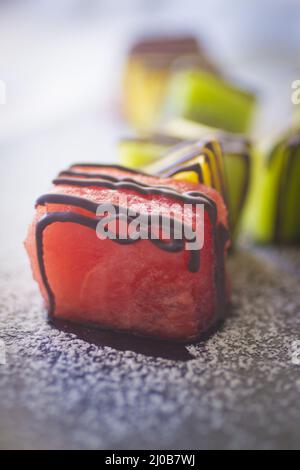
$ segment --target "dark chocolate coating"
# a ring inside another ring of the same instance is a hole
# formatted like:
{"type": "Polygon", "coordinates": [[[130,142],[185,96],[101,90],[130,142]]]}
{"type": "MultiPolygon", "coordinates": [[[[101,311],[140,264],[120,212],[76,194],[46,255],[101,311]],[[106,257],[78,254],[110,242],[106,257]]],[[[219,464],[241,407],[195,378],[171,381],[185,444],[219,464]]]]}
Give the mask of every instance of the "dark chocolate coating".
{"type": "Polygon", "coordinates": [[[180,168],[168,174],[170,175],[167,176],[174,176],[181,173],[186,172],[192,171],[196,173],[198,178],[198,181],[201,185],[204,182],[202,170],[199,164],[195,163],[184,167],[185,168],[180,168]]]}
{"type": "Polygon", "coordinates": [[[215,202],[207,196],[197,191],[187,192],[182,194],[170,188],[162,186],[150,186],[144,183],[139,183],[134,180],[119,180],[116,178],[114,182],[111,176],[109,181],[105,179],[99,180],[59,178],[53,180],[53,185],[60,185],[84,187],[97,187],[111,189],[128,189],[137,192],[142,195],[159,195],[172,198],[186,204],[206,204],[214,222],[216,221],[217,211],[215,202]]]}
{"type": "Polygon", "coordinates": [[[116,164],[109,164],[89,163],[76,163],[72,165],[71,165],[69,169],[69,170],[73,170],[77,167],[96,168],[109,170],[110,168],[128,172],[129,173],[140,175],[146,175],[146,174],[138,170],[137,170],[120,165],[116,164]]]}
{"type": "Polygon", "coordinates": [[[189,54],[195,54],[199,52],[199,46],[197,40],[192,36],[179,37],[158,37],[148,38],[141,40],[134,45],[129,53],[133,56],[137,55],[142,56],[150,54],[167,55],[171,55],[173,56],[189,54]]]}

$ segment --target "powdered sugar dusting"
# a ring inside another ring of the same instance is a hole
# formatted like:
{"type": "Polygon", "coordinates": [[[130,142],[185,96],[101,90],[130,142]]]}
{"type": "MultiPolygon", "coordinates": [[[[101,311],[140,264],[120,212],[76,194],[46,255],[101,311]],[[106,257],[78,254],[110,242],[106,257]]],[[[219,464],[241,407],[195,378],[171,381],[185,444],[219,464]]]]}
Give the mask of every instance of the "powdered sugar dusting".
{"type": "Polygon", "coordinates": [[[118,336],[111,342],[94,332],[91,337],[80,333],[80,329],[59,329],[46,321],[36,287],[32,282],[27,268],[22,266],[17,270],[2,266],[1,278],[5,280],[1,289],[0,310],[0,338],[5,341],[7,364],[0,367],[0,447],[43,448],[194,448],[299,447],[299,398],[300,368],[290,360],[292,343],[300,339],[300,304],[299,281],[296,258],[281,253],[275,256],[266,251],[243,251],[232,256],[230,266],[234,280],[232,313],[218,331],[198,344],[188,346],[183,355],[161,354],[157,351],[157,357],[135,347],[126,346],[118,347],[118,336]]]}

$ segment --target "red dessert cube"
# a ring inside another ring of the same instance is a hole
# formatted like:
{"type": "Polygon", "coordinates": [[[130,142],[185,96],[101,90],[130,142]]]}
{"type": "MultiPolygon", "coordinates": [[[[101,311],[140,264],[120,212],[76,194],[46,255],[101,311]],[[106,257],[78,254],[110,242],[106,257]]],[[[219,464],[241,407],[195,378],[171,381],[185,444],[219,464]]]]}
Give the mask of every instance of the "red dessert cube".
{"type": "Polygon", "coordinates": [[[80,164],[72,167],[59,175],[49,193],[39,198],[36,207],[36,212],[25,243],[29,255],[34,276],[38,283],[49,312],[52,317],[150,336],[188,341],[195,339],[223,316],[228,300],[228,292],[225,271],[225,256],[228,245],[226,209],[220,195],[212,189],[201,185],[181,182],[172,179],[154,177],[116,166],[80,164]],[[144,220],[149,233],[156,233],[156,238],[125,238],[133,220],[132,213],[138,214],[144,220]],[[200,248],[188,249],[188,244],[192,239],[185,236],[185,229],[190,230],[203,241],[200,248]],[[111,226],[115,228],[115,239],[99,237],[98,229],[100,224],[112,232],[111,226]],[[196,203],[203,207],[203,217],[201,227],[197,225],[196,203]],[[161,221],[170,222],[171,232],[165,235],[161,221]],[[175,227],[182,228],[183,237],[177,239],[175,227]],[[151,216],[159,214],[159,224],[155,225],[151,216]],[[115,208],[113,215],[108,211],[107,206],[115,208]],[[104,224],[104,217],[111,221],[104,224]]]}

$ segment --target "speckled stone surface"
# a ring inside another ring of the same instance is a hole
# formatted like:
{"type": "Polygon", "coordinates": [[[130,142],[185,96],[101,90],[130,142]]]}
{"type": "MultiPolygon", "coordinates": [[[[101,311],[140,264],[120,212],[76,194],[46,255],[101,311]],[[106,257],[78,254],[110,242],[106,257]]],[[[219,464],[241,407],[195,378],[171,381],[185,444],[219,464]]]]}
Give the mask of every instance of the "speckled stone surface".
{"type": "Polygon", "coordinates": [[[197,345],[186,348],[89,330],[71,328],[64,325],[55,326],[47,323],[36,286],[33,282],[22,244],[28,224],[32,217],[35,198],[47,191],[51,178],[74,161],[94,161],[108,159],[113,154],[111,145],[104,146],[105,137],[115,141],[116,136],[103,129],[105,121],[92,120],[49,130],[1,144],[0,201],[0,339],[5,340],[7,365],[0,365],[0,448],[126,449],[143,448],[199,449],[204,448],[300,448],[300,366],[293,349],[294,341],[300,340],[300,249],[245,248],[231,256],[230,266],[233,282],[233,306],[231,314],[218,331],[197,345]]]}
{"type": "Polygon", "coordinates": [[[230,269],[234,279],[232,312],[220,329],[196,345],[186,347],[151,342],[103,332],[47,323],[35,285],[31,281],[28,265],[21,263],[17,271],[5,265],[1,267],[0,335],[6,346],[6,365],[0,366],[0,448],[112,449],[141,449],[280,448],[300,448],[300,363],[293,352],[293,342],[300,340],[300,254],[298,250],[248,249],[237,251],[230,259],[230,269]]]}

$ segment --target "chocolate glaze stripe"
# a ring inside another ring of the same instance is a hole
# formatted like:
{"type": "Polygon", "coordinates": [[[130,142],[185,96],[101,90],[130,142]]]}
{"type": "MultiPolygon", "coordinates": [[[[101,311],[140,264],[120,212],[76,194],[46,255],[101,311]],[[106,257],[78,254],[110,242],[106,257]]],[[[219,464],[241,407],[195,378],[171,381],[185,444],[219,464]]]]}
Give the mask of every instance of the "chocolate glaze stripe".
{"type": "Polygon", "coordinates": [[[130,53],[131,56],[139,55],[156,54],[162,55],[163,54],[172,54],[178,55],[182,54],[199,53],[200,49],[196,39],[192,37],[186,37],[170,38],[166,37],[162,38],[141,40],[132,47],[130,53]]]}
{"type": "MultiPolygon", "coordinates": [[[[49,316],[53,315],[55,310],[55,296],[52,290],[47,276],[46,269],[44,262],[44,250],[43,235],[44,231],[48,226],[54,222],[69,222],[74,220],[73,214],[60,212],[62,213],[57,213],[45,214],[39,221],[36,226],[36,241],[37,255],[38,261],[41,277],[48,295],[49,301],[49,316]]],[[[92,229],[96,230],[97,224],[99,220],[86,217],[84,221],[80,217],[77,213],[78,218],[78,222],[92,229]]]]}
{"type": "MultiPolygon", "coordinates": [[[[211,176],[212,186],[214,189],[218,189],[216,183],[215,176],[214,172],[212,168],[212,164],[211,160],[212,156],[203,149],[195,150],[187,154],[174,164],[169,166],[168,170],[161,171],[160,176],[166,177],[174,175],[174,170],[178,170],[178,173],[186,171],[186,167],[180,165],[187,163],[195,158],[203,156],[206,164],[208,165],[210,176],[211,176]],[[204,150],[203,152],[200,150],[204,150]]],[[[222,194],[225,200],[225,194],[223,186],[222,189],[222,194]]],[[[197,165],[200,169],[200,164],[198,163],[194,165],[197,165]]],[[[219,180],[222,181],[222,178],[219,180]]],[[[216,165],[217,167],[217,162],[216,165]]]]}
{"type": "Polygon", "coordinates": [[[222,163],[220,160],[220,153],[222,156],[222,148],[220,144],[216,141],[210,141],[203,150],[205,150],[204,154],[209,165],[213,183],[215,188],[220,191],[226,203],[227,203],[227,196],[224,185],[223,176],[224,172],[222,170],[222,163]],[[212,163],[210,162],[214,159],[220,185],[220,189],[216,187],[215,174],[212,168],[212,163]],[[219,151],[216,150],[215,146],[219,146],[219,151]],[[207,153],[207,150],[213,154],[207,153]]]}
{"type": "Polygon", "coordinates": [[[90,212],[96,214],[97,209],[100,205],[87,199],[82,197],[60,194],[49,193],[44,195],[43,195],[37,199],[35,207],[41,206],[45,206],[47,204],[55,204],[68,205],[81,208],[90,212]]]}
{"type": "Polygon", "coordinates": [[[251,162],[250,151],[251,146],[249,141],[245,138],[241,137],[237,138],[235,137],[228,137],[227,134],[220,133],[219,138],[223,152],[224,162],[224,174],[225,180],[223,183],[224,187],[228,187],[229,182],[228,179],[228,175],[226,169],[226,160],[232,156],[237,158],[243,160],[244,168],[244,175],[240,197],[238,206],[236,214],[234,214],[230,205],[230,201],[227,195],[227,190],[225,190],[226,197],[225,200],[230,211],[234,216],[233,220],[231,221],[233,225],[236,223],[236,215],[240,214],[244,206],[249,189],[250,183],[251,162]]]}
{"type": "MultiPolygon", "coordinates": [[[[212,169],[210,158],[206,153],[200,151],[200,149],[196,149],[196,150],[191,151],[172,164],[171,164],[159,171],[159,176],[163,177],[167,177],[171,175],[173,171],[177,169],[183,171],[185,171],[184,167],[180,166],[195,158],[202,156],[204,157],[205,161],[208,165],[212,180],[213,188],[216,185],[214,175],[212,169]]],[[[171,155],[173,151],[170,151],[169,155],[171,155]]]]}
{"type": "MultiPolygon", "coordinates": [[[[36,226],[36,241],[37,255],[40,272],[49,300],[49,314],[53,316],[55,309],[55,296],[51,288],[47,275],[44,260],[44,251],[43,234],[45,229],[50,225],[57,222],[62,223],[73,223],[85,226],[96,231],[97,225],[102,218],[88,217],[77,213],[67,212],[55,212],[53,213],[45,214],[39,221],[36,226]]],[[[185,246],[186,240],[172,238],[171,241],[164,241],[157,239],[150,239],[149,241],[162,250],[172,253],[176,253],[184,250],[185,246]]],[[[189,268],[190,272],[195,272],[199,271],[200,265],[200,250],[190,250],[189,268]]],[[[117,238],[111,241],[113,241],[119,244],[130,244],[138,242],[141,238],[133,239],[123,239],[117,238]]],[[[117,213],[115,219],[124,218],[124,214],[117,213]]],[[[62,196],[62,204],[66,204],[67,196],[62,196]]],[[[172,231],[172,235],[174,235],[175,223],[173,219],[174,224],[171,225],[172,231]]],[[[133,218],[125,216],[125,220],[129,223],[133,218]]],[[[46,197],[44,196],[44,205],[46,202],[46,197]]],[[[72,202],[74,203],[74,198],[72,202]]]]}
{"type": "MultiPolygon", "coordinates": [[[[98,179],[101,181],[106,180],[114,183],[125,182],[136,184],[142,187],[146,188],[150,186],[149,184],[138,181],[132,178],[126,177],[116,176],[112,176],[106,173],[99,173],[81,172],[70,170],[66,170],[59,173],[58,177],[54,181],[64,176],[71,177],[71,180],[80,176],[80,180],[88,180],[86,179],[93,180],[98,179]]],[[[157,187],[167,190],[171,188],[161,185],[157,187]]],[[[153,175],[145,174],[146,177],[150,177],[153,175]]],[[[69,182],[69,177],[68,180],[69,182]]]]}
{"type": "MultiPolygon", "coordinates": [[[[240,213],[243,208],[248,193],[250,181],[251,162],[250,155],[250,143],[247,139],[242,137],[236,138],[235,136],[230,138],[225,134],[219,134],[217,139],[221,142],[221,147],[224,153],[224,161],[227,157],[226,154],[234,154],[235,156],[244,160],[245,170],[242,187],[241,195],[238,206],[237,213],[240,213]]],[[[199,177],[199,182],[203,184],[203,176],[200,164],[194,166],[193,168],[189,166],[182,168],[176,168],[177,161],[176,164],[170,165],[170,171],[160,171],[159,176],[169,177],[187,171],[195,171],[199,177]]],[[[219,177],[222,188],[222,196],[229,207],[230,203],[228,199],[226,184],[228,184],[226,172],[224,168],[224,179],[222,175],[221,164],[218,158],[216,156],[216,161],[218,168],[219,177]]],[[[177,145],[168,151],[165,156],[189,144],[192,145],[198,143],[197,139],[188,140],[188,142],[182,139],[181,143],[177,145]]],[[[208,155],[203,153],[210,170],[212,176],[212,170],[209,157],[208,155]]],[[[210,140],[206,145],[207,148],[212,150],[215,156],[216,152],[210,140]]],[[[187,155],[187,160],[191,157],[198,156],[198,152],[187,155]]],[[[179,164],[183,164],[186,162],[182,160],[179,164]]],[[[151,164],[148,169],[151,171],[151,164]]],[[[214,181],[213,186],[215,187],[214,181]]]]}
{"type": "MultiPolygon", "coordinates": [[[[161,157],[162,159],[162,167],[164,167],[160,170],[160,174],[164,174],[168,171],[173,169],[175,167],[181,165],[194,158],[199,157],[203,155],[204,157],[203,149],[200,148],[198,149],[193,146],[192,150],[188,150],[190,151],[184,153],[176,158],[176,152],[181,149],[184,150],[185,146],[181,146],[181,148],[179,148],[176,146],[177,147],[173,147],[161,157]],[[173,163],[169,163],[165,166],[163,166],[163,160],[168,158],[170,159],[175,155],[173,163]]],[[[190,146],[188,143],[188,147],[190,146]]]]}
{"type": "MultiPolygon", "coordinates": [[[[81,208],[96,214],[99,205],[82,197],[73,196],[61,194],[56,194],[50,193],[42,196],[36,201],[36,207],[40,205],[44,206],[47,204],[52,204],[69,205],[81,208]]],[[[174,218],[159,214],[159,227],[162,227],[163,221],[170,222],[171,230],[172,237],[174,234],[175,226],[182,233],[186,233],[185,228],[186,224],[174,218]]],[[[189,269],[191,272],[195,272],[199,269],[200,263],[200,254],[196,251],[190,253],[189,269]]],[[[137,214],[137,216],[142,216],[145,224],[145,218],[149,229],[151,229],[152,220],[150,214],[137,214]]],[[[158,240],[150,240],[157,246],[167,250],[167,246],[165,242],[158,240]]],[[[117,214],[125,213],[126,208],[114,205],[113,206],[117,214]]],[[[207,206],[204,206],[209,216],[212,224],[211,214],[207,206]]],[[[128,223],[134,218],[128,217],[128,223]]],[[[99,217],[98,221],[102,219],[99,217]]]]}
{"type": "Polygon", "coordinates": [[[185,44],[189,44],[188,45],[192,44],[192,46],[198,45],[197,41],[194,36],[190,35],[186,35],[182,36],[179,35],[175,36],[166,36],[159,37],[146,37],[139,40],[133,47],[133,49],[138,49],[142,47],[151,47],[154,45],[160,51],[161,47],[168,47],[180,44],[180,45],[185,44]]]}
{"type": "Polygon", "coordinates": [[[219,176],[219,180],[221,189],[221,193],[226,204],[228,203],[227,198],[227,191],[225,187],[224,174],[225,173],[223,157],[223,151],[222,146],[217,140],[213,140],[208,143],[207,148],[212,151],[215,158],[217,170],[219,176]],[[218,148],[218,150],[216,150],[216,145],[218,148]]]}
{"type": "Polygon", "coordinates": [[[59,173],[58,177],[64,177],[62,176],[73,177],[81,177],[85,179],[97,179],[95,178],[103,179],[114,182],[123,181],[131,182],[135,182],[135,180],[131,178],[128,177],[120,178],[109,175],[105,173],[100,173],[82,172],[71,170],[66,170],[59,173]]]}
{"type": "MultiPolygon", "coordinates": [[[[211,150],[216,155],[217,153],[213,147],[213,143],[217,140],[220,144],[222,151],[223,149],[223,154],[230,153],[239,154],[243,157],[249,158],[250,147],[251,147],[249,140],[243,137],[238,137],[234,136],[230,137],[226,134],[220,133],[216,134],[217,139],[213,139],[209,141],[205,144],[202,145],[211,150]]],[[[192,139],[186,140],[181,138],[181,143],[175,146],[180,149],[180,146],[184,146],[188,144],[195,144],[199,143],[199,139],[192,139]]],[[[168,151],[168,153],[174,150],[176,148],[174,147],[168,151]]]]}
{"type": "MultiPolygon", "coordinates": [[[[245,171],[243,181],[242,189],[237,212],[240,213],[244,206],[248,192],[250,183],[251,159],[250,154],[250,150],[251,146],[249,141],[245,138],[241,137],[237,138],[234,137],[228,138],[226,134],[221,133],[217,135],[223,151],[224,164],[228,158],[228,154],[234,155],[236,157],[244,160],[245,171]]],[[[223,190],[222,195],[227,205],[230,210],[230,202],[228,198],[227,191],[228,179],[226,171],[226,168],[224,168],[224,172],[225,182],[221,175],[220,179],[222,186],[223,190]]],[[[219,164],[219,174],[222,174],[220,167],[220,161],[219,164]]]]}
{"type": "MultiPolygon", "coordinates": [[[[64,170],[59,173],[58,178],[65,176],[76,177],[80,177],[83,179],[93,179],[97,178],[97,179],[110,181],[114,183],[117,183],[122,181],[130,183],[138,184],[144,187],[149,187],[149,184],[138,181],[133,178],[129,178],[128,176],[113,176],[106,173],[92,173],[83,171],[69,170],[64,170]]],[[[148,173],[135,172],[133,173],[130,169],[129,173],[135,174],[138,176],[153,177],[153,176],[148,173]]],[[[157,187],[168,189],[168,187],[163,185],[157,187]]],[[[160,179],[160,176],[155,176],[155,178],[160,179]]]]}
{"type": "MultiPolygon", "coordinates": [[[[154,172],[158,177],[168,177],[186,171],[185,169],[176,168],[181,164],[185,163],[192,158],[203,155],[209,167],[213,185],[215,188],[214,173],[212,170],[210,158],[212,157],[207,152],[207,150],[215,155],[215,159],[223,197],[226,198],[226,192],[222,175],[221,164],[216,151],[212,142],[202,143],[200,144],[199,140],[185,140],[177,138],[178,144],[173,146],[164,154],[155,161],[154,166],[151,163],[146,169],[148,168],[148,173],[150,174],[154,172]],[[197,144],[200,148],[190,151],[178,160],[168,165],[157,171],[155,171],[155,166],[159,165],[159,161],[162,161],[170,155],[190,145],[194,145],[197,144]],[[203,150],[203,153],[200,151],[203,150]],[[154,169],[152,169],[152,165],[154,169]]],[[[192,171],[196,172],[199,178],[199,183],[203,183],[203,176],[200,165],[195,165],[192,171]]],[[[152,143],[154,140],[152,136],[147,138],[130,139],[134,142],[139,142],[152,143]]],[[[166,135],[167,140],[170,137],[166,135]]],[[[126,142],[126,139],[122,140],[126,142]]]]}
{"type": "MultiPolygon", "coordinates": [[[[136,180],[126,177],[118,179],[109,175],[102,173],[77,172],[71,170],[67,170],[59,173],[58,178],[66,176],[69,177],[80,177],[86,179],[93,179],[97,178],[101,179],[105,179],[112,182],[119,181],[131,182],[135,183],[136,180]]],[[[181,168],[177,170],[172,171],[165,176],[170,177],[185,171],[194,171],[198,176],[198,182],[203,184],[203,176],[200,164],[195,164],[187,167],[181,168]]]]}
{"type": "MultiPolygon", "coordinates": [[[[138,183],[141,187],[145,187],[146,188],[150,186],[146,183],[138,182],[133,178],[125,177],[116,177],[103,173],[98,173],[78,172],[70,170],[66,170],[59,173],[58,177],[55,181],[58,179],[63,178],[64,176],[73,178],[73,179],[78,177],[82,180],[86,179],[91,180],[95,179],[104,180],[117,183],[122,182],[127,183],[125,182],[136,184],[138,183]]],[[[159,184],[158,188],[169,190],[170,188],[166,186],[160,186],[159,184]]],[[[176,173],[171,173],[170,176],[174,174],[176,173]]],[[[146,176],[151,177],[151,174],[146,176]]],[[[199,168],[200,172],[201,170],[200,166],[199,168]]],[[[182,169],[178,173],[184,170],[182,169]]]]}
{"type": "Polygon", "coordinates": [[[196,164],[187,165],[186,167],[182,168],[180,168],[167,174],[166,176],[173,176],[186,172],[193,172],[197,174],[198,180],[199,183],[202,184],[204,183],[203,173],[200,165],[196,163],[196,164]]]}
{"type": "MultiPolygon", "coordinates": [[[[224,165],[228,157],[227,154],[235,155],[235,156],[244,160],[245,168],[245,172],[239,204],[238,213],[240,213],[244,206],[245,201],[248,193],[250,182],[251,161],[250,154],[250,142],[246,138],[240,137],[239,138],[233,137],[228,137],[227,134],[220,133],[220,135],[218,135],[218,139],[220,142],[223,153],[224,165]]],[[[221,176],[220,180],[223,188],[223,192],[222,195],[229,208],[230,203],[227,196],[227,192],[226,185],[228,185],[228,180],[226,172],[226,168],[224,168],[225,182],[221,176]]]]}
{"type": "MultiPolygon", "coordinates": [[[[205,143],[198,140],[194,142],[195,150],[195,155],[198,150],[198,154],[193,157],[191,156],[190,159],[198,157],[203,156],[209,168],[210,173],[213,187],[218,190],[214,172],[212,166],[212,161],[215,161],[217,171],[220,183],[222,195],[226,201],[226,194],[223,182],[223,174],[221,168],[221,163],[219,158],[219,154],[215,147],[216,141],[209,141],[205,143]]],[[[220,151],[222,151],[221,148],[220,146],[220,151]]],[[[187,153],[187,158],[189,155],[187,153]]]]}
{"type": "Polygon", "coordinates": [[[212,145],[212,140],[210,139],[205,138],[201,137],[202,138],[194,139],[190,139],[180,138],[180,142],[177,145],[173,146],[172,150],[176,151],[177,150],[190,145],[197,145],[199,149],[207,148],[212,151],[214,152],[215,151],[212,145]]]}
{"type": "MultiPolygon", "coordinates": [[[[159,177],[168,177],[186,171],[186,169],[176,168],[181,164],[185,163],[192,158],[203,155],[209,168],[214,188],[216,185],[211,163],[211,156],[207,151],[214,153],[221,189],[222,195],[226,202],[226,192],[223,177],[223,173],[221,167],[222,165],[219,158],[219,154],[214,147],[214,141],[207,141],[206,143],[195,139],[189,140],[180,139],[178,144],[173,146],[164,154],[156,160],[154,164],[151,164],[146,168],[149,174],[154,173],[159,177]],[[200,149],[191,150],[178,160],[178,159],[165,167],[163,165],[161,169],[155,171],[155,168],[159,163],[169,156],[178,151],[192,145],[197,145],[200,149]],[[200,151],[203,150],[203,153],[200,151]]],[[[191,170],[196,172],[199,178],[199,182],[203,184],[203,176],[200,165],[196,166],[191,170]]],[[[132,139],[132,141],[150,143],[153,141],[152,137],[147,137],[149,138],[132,139]]]]}
{"type": "Polygon", "coordinates": [[[114,182],[106,180],[90,180],[78,179],[58,178],[53,181],[53,185],[60,185],[80,187],[97,187],[116,190],[121,189],[127,189],[135,191],[142,195],[158,195],[172,198],[186,204],[207,204],[213,222],[215,223],[217,218],[217,210],[215,202],[207,196],[199,192],[195,191],[186,192],[181,194],[175,190],[168,188],[157,186],[147,186],[149,185],[128,181],[118,181],[114,182]]]}
{"type": "Polygon", "coordinates": [[[75,167],[89,168],[110,169],[114,169],[122,171],[129,173],[140,175],[149,176],[149,174],[147,173],[120,165],[116,164],[109,164],[89,163],[77,163],[72,165],[68,168],[71,170],[75,170],[77,168],[75,167]]]}
{"type": "MultiPolygon", "coordinates": [[[[179,230],[183,233],[186,226],[183,222],[161,214],[159,215],[157,228],[161,229],[164,223],[168,222],[170,225],[170,240],[166,240],[158,238],[151,238],[152,230],[152,219],[150,214],[146,214],[142,215],[137,213],[136,216],[141,217],[142,223],[140,232],[141,236],[140,238],[122,238],[107,230],[106,233],[117,236],[112,240],[120,244],[131,244],[137,242],[144,237],[147,237],[152,244],[165,251],[170,252],[176,252],[183,251],[185,244],[187,241],[184,237],[180,239],[175,238],[175,230],[179,230]],[[143,229],[147,226],[146,230],[143,229]]],[[[116,214],[107,215],[106,222],[117,220],[123,221],[128,225],[135,220],[135,217],[128,215],[126,209],[120,206],[113,205],[116,214]]],[[[50,215],[55,214],[55,216],[60,222],[62,218],[57,215],[62,214],[63,221],[75,221],[74,216],[78,215],[84,219],[88,216],[68,211],[63,211],[61,212],[52,212],[45,215],[50,215]]],[[[191,250],[190,259],[188,266],[191,272],[198,272],[200,265],[200,259],[198,253],[191,250]]],[[[60,203],[56,200],[55,204],[60,204],[64,206],[67,204],[72,204],[77,206],[83,208],[84,204],[80,205],[79,201],[81,198],[74,204],[74,200],[67,202],[69,196],[63,196],[62,194],[60,203]]],[[[104,216],[99,216],[91,218],[99,222],[102,220],[104,216]]],[[[44,205],[50,202],[45,200],[43,203],[44,205]]]]}
{"type": "MultiPolygon", "coordinates": [[[[183,155],[179,155],[179,159],[175,157],[175,161],[176,162],[172,161],[164,167],[162,164],[162,168],[159,173],[162,173],[172,169],[175,165],[179,165],[184,163],[188,160],[204,154],[204,150],[207,149],[215,153],[211,147],[209,142],[203,143],[199,141],[193,142],[189,141],[187,142],[185,141],[175,146],[174,146],[164,154],[161,156],[162,162],[164,158],[171,158],[174,153],[175,155],[178,150],[183,150],[187,146],[188,150],[191,145],[192,149],[187,151],[183,155]],[[198,147],[193,144],[198,143],[198,147]]],[[[149,167],[151,173],[151,163],[149,167]]]]}
{"type": "MultiPolygon", "coordinates": [[[[99,204],[88,200],[82,197],[73,196],[69,195],[48,193],[38,198],[36,202],[36,207],[40,206],[44,206],[48,204],[56,204],[58,205],[78,207],[87,211],[91,212],[93,215],[97,213],[97,211],[99,204]]],[[[164,221],[166,222],[170,222],[171,228],[171,234],[174,234],[175,226],[179,229],[184,228],[185,224],[181,221],[174,218],[159,214],[159,227],[161,228],[164,221]]],[[[152,220],[150,214],[146,213],[145,214],[137,213],[137,217],[142,217],[144,222],[147,220],[147,225],[151,227],[152,220]]],[[[124,207],[119,206],[115,205],[112,205],[118,215],[126,212],[128,210],[124,207]]],[[[133,221],[133,217],[128,216],[128,222],[133,221]]],[[[154,243],[158,243],[157,239],[154,243]]],[[[100,220],[101,216],[97,219],[100,220]]]]}
{"type": "MultiPolygon", "coordinates": [[[[199,203],[204,204],[211,221],[212,232],[212,236],[215,249],[216,257],[214,269],[215,277],[215,286],[217,293],[218,306],[220,305],[225,295],[224,288],[221,284],[219,269],[224,269],[223,262],[224,265],[224,252],[221,259],[219,255],[221,250],[225,249],[225,242],[221,241],[218,234],[222,226],[227,235],[227,240],[229,234],[227,229],[223,225],[219,226],[216,225],[217,211],[215,202],[205,195],[196,191],[192,191],[181,194],[169,188],[155,187],[133,183],[114,183],[106,181],[83,181],[78,180],[73,182],[76,187],[80,181],[79,186],[90,186],[94,184],[99,187],[107,187],[111,189],[117,189],[117,184],[128,189],[128,186],[139,193],[144,194],[161,194],[166,195],[174,199],[191,204],[199,203]],[[220,242],[223,247],[220,247],[220,242]],[[133,189],[132,184],[134,185],[133,189]]],[[[82,198],[76,198],[75,202],[75,196],[49,194],[49,202],[58,202],[58,197],[63,197],[63,204],[67,204],[66,198],[73,198],[67,201],[71,204],[80,206],[87,210],[94,209],[93,203],[82,198]]],[[[192,271],[198,271],[200,263],[200,252],[198,258],[195,255],[192,261],[190,258],[189,269],[192,271]]],[[[47,195],[38,199],[37,203],[41,204],[46,203],[47,195]]],[[[63,184],[70,185],[70,181],[68,178],[63,184]]],[[[39,227],[42,227],[42,221],[39,227]]],[[[39,239],[37,233],[37,240],[39,239]]],[[[47,283],[45,285],[47,289],[47,283]]],[[[51,297],[49,297],[51,302],[51,297]]]]}

